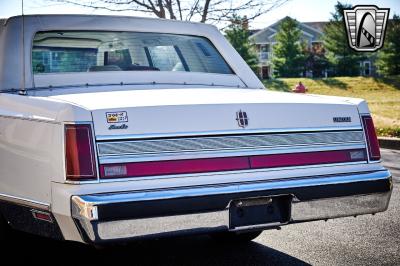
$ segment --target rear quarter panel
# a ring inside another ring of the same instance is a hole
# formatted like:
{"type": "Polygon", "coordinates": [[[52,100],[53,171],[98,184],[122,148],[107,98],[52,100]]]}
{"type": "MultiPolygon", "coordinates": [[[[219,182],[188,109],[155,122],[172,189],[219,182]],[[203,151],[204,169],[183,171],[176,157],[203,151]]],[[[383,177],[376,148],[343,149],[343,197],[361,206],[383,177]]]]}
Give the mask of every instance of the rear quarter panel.
{"type": "Polygon", "coordinates": [[[10,196],[47,203],[50,203],[51,196],[50,193],[50,180],[54,179],[61,175],[63,164],[61,159],[62,138],[62,128],[60,124],[21,119],[10,117],[0,116],[0,193],[10,196]]]}
{"type": "Polygon", "coordinates": [[[0,193],[4,196],[15,197],[30,201],[34,201],[47,204],[51,203],[51,181],[64,182],[65,173],[64,158],[64,146],[63,121],[73,121],[76,119],[90,119],[90,113],[86,116],[79,116],[80,112],[75,112],[73,106],[64,103],[31,97],[7,94],[0,94],[0,193]]]}

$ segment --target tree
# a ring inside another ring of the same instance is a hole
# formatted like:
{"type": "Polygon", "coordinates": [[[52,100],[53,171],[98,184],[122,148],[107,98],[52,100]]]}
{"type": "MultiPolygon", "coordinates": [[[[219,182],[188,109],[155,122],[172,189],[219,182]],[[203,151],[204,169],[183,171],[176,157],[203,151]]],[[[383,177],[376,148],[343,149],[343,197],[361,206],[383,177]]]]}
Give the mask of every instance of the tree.
{"type": "Polygon", "coordinates": [[[246,17],[242,18],[236,17],[231,23],[225,31],[225,35],[228,40],[255,73],[258,73],[258,58],[254,46],[249,39],[250,33],[249,33],[246,21],[247,21],[246,17]]]}
{"type": "Polygon", "coordinates": [[[379,74],[386,75],[393,75],[400,74],[400,15],[394,15],[392,20],[388,22],[387,34],[383,49],[378,53],[378,58],[377,62],[378,70],[379,74]]]}
{"type": "Polygon", "coordinates": [[[323,46],[319,43],[315,43],[310,47],[306,47],[304,51],[305,57],[305,67],[306,71],[311,71],[313,77],[323,77],[329,63],[325,55],[326,52],[323,46]]]}
{"type": "Polygon", "coordinates": [[[325,26],[324,31],[324,35],[323,39],[324,45],[327,51],[327,57],[330,64],[333,68],[334,75],[341,76],[355,76],[359,75],[360,71],[359,61],[363,59],[363,56],[357,52],[352,50],[348,45],[347,33],[346,32],[343,21],[343,9],[351,8],[351,5],[343,4],[341,2],[337,2],[335,6],[335,12],[332,14],[332,18],[329,23],[325,26]]]}
{"type": "Polygon", "coordinates": [[[289,0],[243,0],[239,1],[229,0],[50,0],[48,1],[64,3],[95,9],[99,9],[111,11],[127,11],[147,13],[154,15],[159,18],[166,18],[180,20],[215,23],[222,22],[230,22],[234,18],[236,14],[241,15],[247,15],[247,19],[251,20],[276,8],[289,0]]]}
{"type": "Polygon", "coordinates": [[[300,38],[302,33],[298,27],[298,22],[290,17],[285,17],[282,21],[279,27],[279,30],[276,36],[277,44],[273,48],[274,57],[272,61],[274,68],[275,75],[282,77],[297,77],[304,69],[304,56],[302,52],[302,47],[300,38]]]}

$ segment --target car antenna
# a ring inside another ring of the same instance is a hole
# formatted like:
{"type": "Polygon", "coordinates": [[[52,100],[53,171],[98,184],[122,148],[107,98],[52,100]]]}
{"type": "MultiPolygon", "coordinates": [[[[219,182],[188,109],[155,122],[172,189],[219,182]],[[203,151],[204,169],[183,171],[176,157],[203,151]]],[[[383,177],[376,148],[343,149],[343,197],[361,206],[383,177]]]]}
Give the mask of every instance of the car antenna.
{"type": "Polygon", "coordinates": [[[21,32],[21,37],[22,45],[21,43],[22,49],[22,56],[21,54],[22,60],[21,64],[22,66],[22,71],[21,88],[19,92],[19,95],[25,95],[27,94],[25,86],[25,35],[24,31],[25,27],[24,18],[24,0],[21,0],[22,19],[21,32]]]}

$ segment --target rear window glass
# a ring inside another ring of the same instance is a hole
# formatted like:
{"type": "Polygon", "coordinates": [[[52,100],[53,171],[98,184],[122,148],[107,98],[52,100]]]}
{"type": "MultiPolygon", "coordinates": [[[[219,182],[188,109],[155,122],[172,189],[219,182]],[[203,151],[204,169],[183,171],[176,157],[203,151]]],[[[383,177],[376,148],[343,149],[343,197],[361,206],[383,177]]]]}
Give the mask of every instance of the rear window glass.
{"type": "Polygon", "coordinates": [[[223,58],[210,41],[202,37],[184,35],[153,33],[88,31],[54,31],[50,32],[40,32],[36,34],[33,42],[32,59],[33,74],[51,73],[74,72],[119,71],[173,71],[196,72],[226,74],[232,74],[232,71],[223,58]]]}

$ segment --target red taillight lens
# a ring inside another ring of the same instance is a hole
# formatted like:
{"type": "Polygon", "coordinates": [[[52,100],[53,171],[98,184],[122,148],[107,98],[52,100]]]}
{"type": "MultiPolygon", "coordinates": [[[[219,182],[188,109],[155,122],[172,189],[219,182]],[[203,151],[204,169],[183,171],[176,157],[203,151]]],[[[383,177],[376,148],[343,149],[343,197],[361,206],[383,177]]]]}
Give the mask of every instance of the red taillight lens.
{"type": "Polygon", "coordinates": [[[367,141],[368,149],[369,156],[370,160],[380,160],[381,156],[380,151],[379,144],[374,125],[373,121],[371,116],[362,116],[363,126],[367,141]]]}
{"type": "Polygon", "coordinates": [[[133,177],[146,176],[176,174],[181,174],[200,173],[207,172],[226,171],[241,170],[250,168],[247,157],[229,157],[225,158],[216,158],[194,159],[167,161],[158,161],[129,163],[121,165],[100,165],[100,174],[101,178],[133,177]]]}
{"type": "Polygon", "coordinates": [[[303,153],[285,154],[265,155],[251,156],[250,161],[252,168],[266,168],[281,167],[300,166],[309,165],[324,164],[328,164],[349,162],[366,161],[366,155],[364,150],[342,150],[340,151],[329,151],[313,152],[303,153]]]}
{"type": "Polygon", "coordinates": [[[285,154],[278,154],[260,155],[237,157],[190,159],[167,161],[136,162],[123,164],[105,164],[100,166],[100,178],[112,178],[135,177],[180,174],[202,173],[207,172],[228,171],[254,169],[266,168],[285,167],[326,164],[366,161],[367,157],[365,149],[359,149],[355,150],[325,151],[316,152],[285,154]]]}
{"type": "Polygon", "coordinates": [[[66,163],[66,176],[68,180],[77,181],[92,179],[95,179],[97,176],[95,159],[93,149],[92,131],[90,125],[65,125],[65,141],[66,163]]]}

